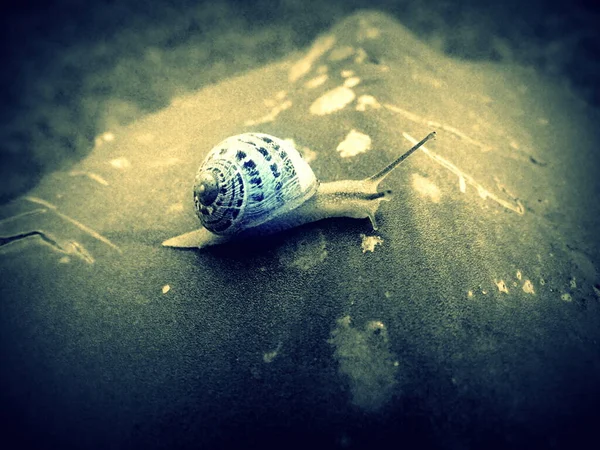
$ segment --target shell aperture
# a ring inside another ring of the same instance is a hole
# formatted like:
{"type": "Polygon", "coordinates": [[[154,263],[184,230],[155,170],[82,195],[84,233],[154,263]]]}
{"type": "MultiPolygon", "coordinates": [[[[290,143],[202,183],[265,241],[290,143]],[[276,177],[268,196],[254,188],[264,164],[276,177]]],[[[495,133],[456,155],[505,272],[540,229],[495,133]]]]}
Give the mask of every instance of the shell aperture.
{"type": "Polygon", "coordinates": [[[196,175],[194,183],[194,200],[196,213],[205,228],[216,234],[226,235],[235,234],[249,228],[255,227],[297,207],[316,192],[318,183],[311,168],[291,144],[275,137],[261,133],[246,133],[225,139],[211,150],[196,175]]]}

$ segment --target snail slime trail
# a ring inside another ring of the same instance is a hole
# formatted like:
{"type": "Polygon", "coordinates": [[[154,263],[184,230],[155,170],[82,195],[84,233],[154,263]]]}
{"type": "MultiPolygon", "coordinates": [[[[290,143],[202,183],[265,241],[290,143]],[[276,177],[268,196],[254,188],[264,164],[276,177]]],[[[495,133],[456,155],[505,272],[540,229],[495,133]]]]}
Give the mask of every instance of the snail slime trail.
{"type": "Polygon", "coordinates": [[[292,144],[276,137],[261,133],[245,133],[227,138],[211,150],[198,170],[194,180],[193,191],[194,207],[203,228],[166,240],[162,246],[181,248],[202,248],[227,242],[240,237],[263,236],[311,222],[333,217],[370,218],[373,229],[377,229],[375,216],[381,202],[390,199],[391,191],[379,191],[378,187],[385,178],[408,157],[436,135],[435,130],[376,174],[361,180],[348,180],[320,183],[309,165],[292,144]]]}

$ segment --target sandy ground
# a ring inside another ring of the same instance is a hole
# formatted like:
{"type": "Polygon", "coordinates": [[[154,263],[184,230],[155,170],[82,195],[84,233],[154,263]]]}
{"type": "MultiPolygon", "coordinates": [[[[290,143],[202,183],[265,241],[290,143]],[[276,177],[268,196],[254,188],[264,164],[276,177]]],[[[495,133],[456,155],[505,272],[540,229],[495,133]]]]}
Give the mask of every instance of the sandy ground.
{"type": "Polygon", "coordinates": [[[461,58],[514,62],[532,67],[571,86],[588,102],[598,104],[598,32],[593,28],[599,17],[590,4],[541,0],[528,2],[510,1],[495,5],[469,0],[454,2],[444,0],[308,1],[235,1],[199,2],[187,1],[119,2],[97,1],[84,3],[64,0],[41,2],[31,1],[22,3],[18,10],[2,10],[3,75],[0,90],[0,154],[2,159],[0,201],[8,200],[32,187],[44,173],[78,160],[92,149],[95,138],[111,128],[129,123],[147,113],[167,106],[174,97],[278,59],[309,44],[317,35],[337,20],[358,9],[367,7],[391,13],[432,47],[461,58]]]}

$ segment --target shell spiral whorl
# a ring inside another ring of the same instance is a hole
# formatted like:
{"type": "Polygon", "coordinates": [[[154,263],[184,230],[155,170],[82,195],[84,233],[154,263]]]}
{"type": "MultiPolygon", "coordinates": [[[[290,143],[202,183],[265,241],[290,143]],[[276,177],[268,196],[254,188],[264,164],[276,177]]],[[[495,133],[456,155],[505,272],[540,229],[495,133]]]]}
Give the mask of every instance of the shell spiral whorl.
{"type": "Polygon", "coordinates": [[[211,150],[196,175],[194,182],[194,201],[196,213],[204,227],[215,234],[230,235],[261,224],[274,217],[296,208],[315,193],[319,184],[311,168],[292,144],[272,136],[261,133],[245,133],[225,139],[211,150]]]}

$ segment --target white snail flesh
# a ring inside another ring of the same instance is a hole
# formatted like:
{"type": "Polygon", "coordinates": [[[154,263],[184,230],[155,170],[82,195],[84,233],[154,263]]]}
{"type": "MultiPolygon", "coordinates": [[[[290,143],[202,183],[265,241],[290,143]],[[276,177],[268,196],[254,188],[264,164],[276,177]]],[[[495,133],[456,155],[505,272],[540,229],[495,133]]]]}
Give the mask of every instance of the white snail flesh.
{"type": "Polygon", "coordinates": [[[333,217],[369,218],[374,229],[377,229],[375,214],[382,200],[389,200],[390,191],[378,191],[378,186],[390,172],[427,141],[435,137],[434,131],[416,145],[373,176],[362,180],[346,180],[324,183],[319,183],[312,170],[293,145],[276,137],[261,133],[246,133],[227,138],[212,149],[197,172],[194,182],[194,201],[195,209],[203,228],[164,241],[163,246],[183,248],[201,248],[226,242],[239,237],[266,235],[307,223],[333,217]]]}

